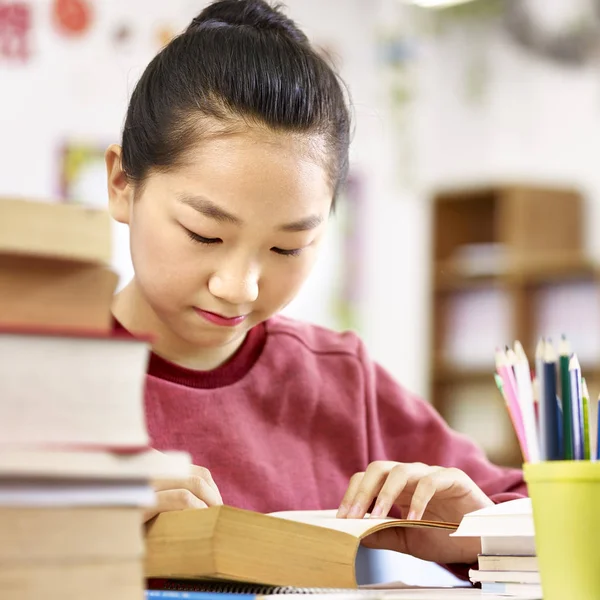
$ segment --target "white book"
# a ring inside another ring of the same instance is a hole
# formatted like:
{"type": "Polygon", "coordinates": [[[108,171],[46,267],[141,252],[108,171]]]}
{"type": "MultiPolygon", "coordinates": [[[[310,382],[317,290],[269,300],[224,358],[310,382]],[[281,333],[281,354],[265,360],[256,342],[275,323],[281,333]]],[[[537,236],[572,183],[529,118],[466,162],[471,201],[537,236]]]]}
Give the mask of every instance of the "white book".
{"type": "Polygon", "coordinates": [[[508,555],[524,557],[533,557],[537,555],[534,537],[521,536],[503,537],[481,537],[481,552],[486,555],[492,555],[503,556],[508,555]]]}
{"type": "Polygon", "coordinates": [[[469,577],[472,583],[480,582],[499,583],[518,583],[541,584],[540,572],[534,571],[488,571],[471,569],[469,572],[469,577]]]}
{"type": "Polygon", "coordinates": [[[24,479],[40,478],[116,480],[181,479],[189,476],[191,463],[189,454],[182,452],[159,452],[153,449],[132,453],[116,453],[108,451],[72,451],[53,449],[32,448],[28,449],[22,448],[6,449],[0,447],[0,483],[3,478],[24,479]]]}
{"type": "Polygon", "coordinates": [[[458,537],[480,537],[482,546],[481,553],[488,555],[536,556],[535,546],[534,525],[530,498],[524,498],[498,504],[466,514],[463,518],[457,530],[451,535],[458,537]]]}
{"type": "Polygon", "coordinates": [[[143,395],[149,351],[149,343],[129,337],[109,335],[46,334],[0,330],[0,440],[2,446],[34,444],[41,445],[67,445],[129,447],[144,447],[148,445],[143,395]]]}
{"type": "Polygon", "coordinates": [[[482,594],[482,598],[491,598],[488,594],[492,594],[504,596],[509,596],[531,600],[531,599],[542,600],[542,587],[538,584],[516,583],[489,583],[485,582],[481,584],[482,594]]]}
{"type": "Polygon", "coordinates": [[[45,481],[35,480],[26,481],[20,480],[5,480],[0,482],[0,507],[17,507],[21,508],[30,507],[65,507],[100,506],[141,507],[153,506],[155,502],[155,494],[153,488],[148,484],[137,481],[107,482],[90,481],[54,480],[45,481]]]}
{"type": "Polygon", "coordinates": [[[465,514],[457,530],[453,535],[459,537],[534,537],[534,528],[531,501],[528,497],[502,503],[465,514]]]}
{"type": "Polygon", "coordinates": [[[493,555],[482,555],[478,556],[478,565],[480,570],[489,571],[536,571],[539,569],[537,556],[493,555]]]}

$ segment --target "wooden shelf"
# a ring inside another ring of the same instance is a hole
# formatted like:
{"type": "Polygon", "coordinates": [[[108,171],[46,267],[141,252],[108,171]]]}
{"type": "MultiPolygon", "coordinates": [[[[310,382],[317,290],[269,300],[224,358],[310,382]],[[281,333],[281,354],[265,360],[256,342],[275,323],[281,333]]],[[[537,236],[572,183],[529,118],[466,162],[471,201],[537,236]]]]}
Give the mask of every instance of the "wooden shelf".
{"type": "MultiPolygon", "coordinates": [[[[493,348],[489,348],[489,367],[472,367],[450,364],[445,358],[449,349],[479,341],[478,347],[521,340],[533,366],[536,337],[539,333],[538,310],[540,299],[553,296],[547,286],[579,281],[600,283],[600,266],[585,257],[582,245],[583,199],[577,190],[511,183],[499,185],[488,184],[437,191],[433,202],[431,286],[432,302],[431,354],[434,361],[430,374],[431,400],[450,425],[474,437],[490,454],[490,458],[502,464],[519,465],[519,450],[508,418],[500,419],[495,400],[502,402],[494,383],[493,348]],[[477,419],[498,428],[493,430],[501,435],[501,444],[491,442],[478,424],[477,419]],[[461,411],[465,406],[475,407],[471,422],[461,411]],[[473,310],[475,329],[466,330],[473,310]],[[481,268],[481,273],[465,271],[470,265],[481,268]],[[487,332],[478,330],[489,322],[492,326],[487,332]],[[448,336],[460,336],[464,334],[470,339],[456,340],[448,336]],[[493,273],[482,269],[499,269],[493,273]]],[[[600,385],[600,364],[582,364],[582,373],[589,381],[591,394],[598,393],[600,385]]]]}
{"type": "MultiPolygon", "coordinates": [[[[461,383],[477,383],[483,381],[490,381],[493,386],[494,373],[495,371],[492,365],[488,368],[482,367],[476,367],[472,368],[466,367],[437,364],[432,371],[432,378],[436,384],[461,383]]],[[[600,379],[600,364],[584,364],[581,366],[582,376],[591,379],[600,379]]],[[[533,361],[533,352],[527,354],[533,361]]],[[[535,366],[531,364],[532,370],[535,366]]]]}
{"type": "Polygon", "coordinates": [[[460,271],[452,260],[440,261],[434,265],[434,285],[435,291],[442,292],[494,287],[510,287],[546,284],[567,280],[584,279],[600,279],[600,265],[584,256],[570,256],[552,257],[554,258],[523,260],[515,265],[508,271],[496,274],[479,273],[475,274],[469,274],[460,271]]]}
{"type": "Polygon", "coordinates": [[[433,378],[436,383],[451,383],[476,382],[489,380],[493,384],[494,367],[491,364],[489,368],[481,367],[474,368],[446,365],[439,363],[433,368],[433,378]]]}
{"type": "Polygon", "coordinates": [[[437,292],[447,292],[494,287],[498,287],[505,284],[498,276],[486,274],[471,275],[458,272],[442,264],[435,267],[434,280],[434,287],[437,292]]]}

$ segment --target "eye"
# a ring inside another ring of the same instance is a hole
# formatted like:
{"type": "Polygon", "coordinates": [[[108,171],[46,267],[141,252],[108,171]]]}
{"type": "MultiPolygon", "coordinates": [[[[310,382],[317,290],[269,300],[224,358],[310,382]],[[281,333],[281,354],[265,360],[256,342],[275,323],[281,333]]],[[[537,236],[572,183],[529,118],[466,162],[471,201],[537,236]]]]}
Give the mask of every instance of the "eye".
{"type": "Polygon", "coordinates": [[[271,250],[276,253],[285,256],[291,256],[293,257],[298,256],[302,253],[303,249],[304,248],[294,249],[290,249],[290,250],[275,247],[271,248],[271,250]]]}
{"type": "Polygon", "coordinates": [[[219,238],[208,238],[195,233],[191,231],[186,228],[183,229],[191,240],[197,243],[209,245],[220,243],[223,241],[219,238]]]}

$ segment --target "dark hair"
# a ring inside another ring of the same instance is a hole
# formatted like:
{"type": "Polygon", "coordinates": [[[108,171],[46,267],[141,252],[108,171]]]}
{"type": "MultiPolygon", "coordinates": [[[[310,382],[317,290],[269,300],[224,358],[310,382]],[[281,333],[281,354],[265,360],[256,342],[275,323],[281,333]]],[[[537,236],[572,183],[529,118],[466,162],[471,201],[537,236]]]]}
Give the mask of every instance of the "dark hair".
{"type": "Polygon", "coordinates": [[[180,164],[202,134],[207,134],[205,116],[217,119],[223,126],[222,131],[242,120],[247,123],[263,125],[275,131],[302,133],[321,136],[326,150],[323,160],[329,175],[334,198],[347,173],[350,119],[343,86],[336,73],[311,45],[303,32],[277,8],[262,0],[219,0],[209,5],[196,17],[182,34],[176,37],[151,61],[134,89],[127,112],[122,141],[122,165],[127,178],[141,185],[151,170],[165,170],[180,164]]]}

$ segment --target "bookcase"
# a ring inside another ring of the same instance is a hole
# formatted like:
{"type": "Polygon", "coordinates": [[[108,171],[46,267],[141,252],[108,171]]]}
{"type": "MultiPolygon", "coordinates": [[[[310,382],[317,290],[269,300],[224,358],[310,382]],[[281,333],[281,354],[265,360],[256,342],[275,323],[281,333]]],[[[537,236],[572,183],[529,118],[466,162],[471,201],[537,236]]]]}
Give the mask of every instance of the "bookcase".
{"type": "Polygon", "coordinates": [[[520,453],[504,404],[493,380],[495,349],[518,339],[523,344],[533,369],[535,346],[540,335],[549,336],[556,342],[562,333],[568,337],[582,364],[582,371],[587,380],[593,406],[600,388],[600,289],[597,266],[585,256],[582,235],[585,204],[578,190],[508,184],[438,190],[434,195],[432,216],[432,320],[430,397],[434,405],[453,428],[470,436],[481,444],[490,459],[502,465],[515,466],[521,463],[520,453]]]}

